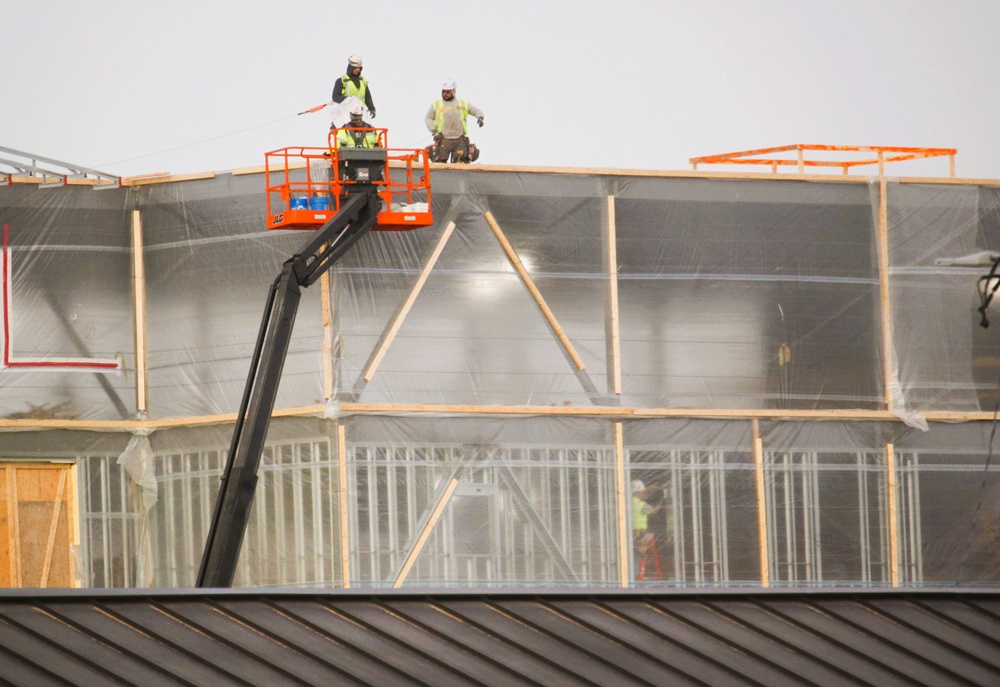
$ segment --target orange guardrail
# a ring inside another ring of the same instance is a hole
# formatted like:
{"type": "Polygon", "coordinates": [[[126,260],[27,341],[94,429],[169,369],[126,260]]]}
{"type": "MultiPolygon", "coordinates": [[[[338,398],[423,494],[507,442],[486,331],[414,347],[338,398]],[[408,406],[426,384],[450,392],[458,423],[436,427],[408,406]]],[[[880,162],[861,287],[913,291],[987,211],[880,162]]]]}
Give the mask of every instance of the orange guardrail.
{"type": "Polygon", "coordinates": [[[424,149],[391,149],[387,147],[387,129],[335,129],[330,131],[327,147],[292,146],[265,153],[265,172],[267,183],[267,229],[316,229],[334,216],[351,186],[362,182],[350,177],[350,163],[342,158],[336,136],[340,131],[375,132],[378,143],[370,148],[386,151],[384,161],[372,164],[368,182],[375,186],[384,203],[374,230],[404,231],[433,224],[428,151],[424,149]]]}
{"type": "Polygon", "coordinates": [[[845,175],[854,167],[873,165],[878,165],[878,172],[880,176],[884,174],[884,167],[886,163],[945,156],[949,157],[949,177],[955,177],[954,159],[958,149],[950,148],[906,147],[898,146],[855,146],[808,144],[793,144],[789,145],[690,158],[693,170],[697,170],[699,164],[770,165],[775,174],[780,166],[796,166],[799,173],[803,173],[806,167],[840,167],[845,175]],[[874,158],[869,155],[859,159],[836,160],[814,159],[808,157],[807,152],[822,152],[863,153],[875,153],[874,158]],[[796,154],[795,158],[775,157],[770,156],[795,150],[796,154]]]}

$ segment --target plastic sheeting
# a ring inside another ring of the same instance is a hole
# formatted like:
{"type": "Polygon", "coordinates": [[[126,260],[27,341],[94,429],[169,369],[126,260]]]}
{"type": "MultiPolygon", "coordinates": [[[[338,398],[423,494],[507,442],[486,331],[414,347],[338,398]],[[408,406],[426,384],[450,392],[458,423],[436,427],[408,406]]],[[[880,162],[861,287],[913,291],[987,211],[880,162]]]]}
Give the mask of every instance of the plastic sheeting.
{"type": "MultiPolygon", "coordinates": [[[[331,311],[324,314],[319,284],[305,291],[278,396],[279,409],[327,404],[329,418],[274,420],[238,574],[238,585],[393,585],[451,477],[459,480],[405,578],[405,585],[619,585],[623,574],[633,584],[760,585],[765,567],[771,584],[889,585],[892,541],[903,584],[986,583],[1000,580],[1000,566],[990,553],[999,502],[986,422],[931,426],[925,434],[893,422],[760,421],[762,482],[757,481],[752,421],[705,419],[715,410],[886,410],[884,335],[891,334],[897,412],[910,419],[932,411],[992,411],[996,398],[995,332],[977,327],[974,271],[935,266],[935,259],[997,248],[1000,198],[995,187],[888,183],[888,275],[878,271],[878,185],[859,183],[434,170],[434,227],[412,232],[376,232],[365,238],[330,272],[331,311]],[[500,420],[484,414],[489,406],[691,408],[700,418],[622,422],[624,482],[618,485],[613,419],[539,417],[500,420]],[[655,487],[657,558],[640,567],[630,542],[620,542],[618,490],[635,478],[655,487]],[[480,410],[448,417],[340,416],[339,404],[347,402],[474,405],[480,410]],[[450,221],[455,230],[370,380],[363,374],[450,221]],[[490,211],[585,367],[578,369],[511,264],[484,216],[490,211]],[[609,203],[613,208],[619,309],[609,306],[609,203]],[[622,393],[613,394],[612,320],[618,317],[622,393]],[[895,446],[896,531],[890,527],[888,445],[895,446]],[[889,310],[884,314],[879,284],[888,278],[889,310]],[[343,465],[337,447],[340,426],[348,443],[343,465]]],[[[282,264],[307,238],[299,232],[264,232],[263,179],[251,174],[119,189],[0,187],[0,224],[8,227],[4,368],[0,368],[0,417],[20,420],[75,419],[93,423],[93,432],[0,432],[0,460],[74,459],[79,466],[80,581],[87,586],[186,586],[194,581],[231,432],[230,425],[195,426],[238,408],[267,290],[282,264]],[[96,423],[137,417],[131,228],[133,209],[142,223],[149,419],[193,426],[158,430],[148,437],[159,500],[144,514],[140,487],[117,462],[132,437],[96,423]],[[115,371],[41,363],[113,359],[115,371]]]]}
{"type": "MultiPolygon", "coordinates": [[[[332,271],[336,398],[369,402],[723,408],[882,408],[878,283],[870,198],[865,185],[437,171],[434,178],[435,227],[408,233],[373,233],[332,271]],[[609,401],[606,215],[609,195],[614,196],[623,392],[609,401]],[[448,219],[457,227],[371,381],[359,379],[375,346],[413,285],[448,219]],[[577,371],[482,216],[490,210],[585,366],[577,371]]],[[[12,338],[18,355],[110,357],[123,361],[121,372],[101,375],[4,369],[5,385],[26,389],[0,400],[4,415],[57,405],[64,417],[118,419],[133,415],[135,362],[131,310],[129,208],[140,210],[144,243],[148,409],[151,419],[212,415],[236,410],[268,286],[282,263],[305,239],[299,232],[264,232],[260,175],[224,176],[215,179],[151,185],[120,191],[5,189],[20,204],[3,209],[12,239],[12,338]],[[108,205],[95,220],[86,204],[108,205]]],[[[323,403],[323,321],[318,286],[305,292],[278,399],[279,408],[323,403]]]]}

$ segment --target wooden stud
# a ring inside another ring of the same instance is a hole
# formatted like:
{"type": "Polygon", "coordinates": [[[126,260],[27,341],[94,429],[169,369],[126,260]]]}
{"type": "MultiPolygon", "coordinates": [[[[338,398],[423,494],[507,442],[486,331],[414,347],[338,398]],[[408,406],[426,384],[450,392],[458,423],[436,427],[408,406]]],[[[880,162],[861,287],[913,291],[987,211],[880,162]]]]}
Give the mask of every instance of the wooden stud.
{"type": "Polygon", "coordinates": [[[879,177],[879,207],[878,214],[877,247],[879,270],[880,300],[881,317],[884,399],[887,410],[892,413],[895,409],[891,390],[895,387],[897,373],[896,368],[896,360],[893,342],[890,299],[889,270],[889,259],[887,197],[887,183],[885,177],[879,177]]]}
{"type": "Polygon", "coordinates": [[[459,483],[458,478],[452,478],[431,514],[429,519],[407,557],[397,577],[393,583],[392,588],[400,588],[404,582],[426,542],[444,511],[459,483]]]}
{"type": "Polygon", "coordinates": [[[22,587],[23,583],[21,575],[20,556],[20,542],[17,479],[17,469],[9,464],[6,470],[7,474],[8,522],[8,550],[10,557],[10,582],[12,587],[22,587]]]}
{"type": "Polygon", "coordinates": [[[522,281],[528,289],[555,334],[578,370],[585,370],[584,363],[561,327],[541,294],[531,279],[523,265],[491,213],[489,210],[483,215],[502,247],[512,265],[520,276],[522,281]]]}
{"type": "Polygon", "coordinates": [[[344,588],[350,588],[351,584],[350,565],[350,541],[348,521],[349,515],[347,482],[347,468],[346,429],[343,424],[339,424],[337,429],[338,435],[338,490],[340,522],[341,565],[344,588]]]}
{"type": "Polygon", "coordinates": [[[51,564],[55,546],[55,541],[62,509],[63,496],[66,486],[67,470],[60,470],[60,474],[55,501],[53,505],[53,512],[48,534],[43,561],[43,566],[40,578],[39,587],[44,588],[48,586],[48,579],[51,568],[51,564]]]}
{"type": "Polygon", "coordinates": [[[322,274],[320,280],[323,337],[322,346],[324,400],[329,400],[333,393],[333,368],[332,364],[333,346],[332,305],[330,294],[330,275],[328,270],[322,274]]]}
{"type": "Polygon", "coordinates": [[[608,277],[608,292],[609,296],[608,311],[608,335],[607,372],[610,383],[610,393],[621,396],[622,388],[620,339],[620,328],[616,234],[615,197],[608,194],[606,209],[606,253],[608,277]]]}
{"type": "Polygon", "coordinates": [[[890,571],[891,587],[899,587],[900,582],[899,575],[899,555],[897,490],[894,446],[891,442],[886,444],[888,515],[890,571]]]}
{"type": "Polygon", "coordinates": [[[145,411],[147,407],[147,370],[146,347],[146,293],[141,212],[134,209],[131,222],[132,234],[133,280],[134,334],[136,365],[136,402],[138,411],[145,411]]]}
{"type": "MultiPolygon", "coordinates": [[[[73,462],[69,468],[69,490],[67,503],[68,513],[69,540],[71,552],[79,550],[80,542],[80,530],[78,520],[80,513],[77,496],[77,463],[73,462]]],[[[82,585],[77,565],[76,555],[70,555],[69,574],[72,588],[78,588],[82,585]]]]}
{"type": "Polygon", "coordinates": [[[760,563],[761,585],[766,588],[770,586],[768,529],[767,531],[766,488],[763,450],[759,430],[759,421],[755,418],[752,422],[757,502],[759,551],[760,563]]]}
{"type": "Polygon", "coordinates": [[[400,308],[383,332],[379,344],[373,352],[363,371],[363,378],[366,383],[372,379],[380,363],[421,291],[456,226],[454,221],[449,221],[445,228],[420,274],[400,308]]]}
{"type": "Polygon", "coordinates": [[[619,539],[618,556],[620,575],[620,587],[625,588],[630,587],[630,566],[632,546],[633,546],[630,528],[630,495],[626,484],[623,433],[623,424],[619,421],[613,424],[614,431],[616,504],[618,513],[618,531],[619,539]]]}

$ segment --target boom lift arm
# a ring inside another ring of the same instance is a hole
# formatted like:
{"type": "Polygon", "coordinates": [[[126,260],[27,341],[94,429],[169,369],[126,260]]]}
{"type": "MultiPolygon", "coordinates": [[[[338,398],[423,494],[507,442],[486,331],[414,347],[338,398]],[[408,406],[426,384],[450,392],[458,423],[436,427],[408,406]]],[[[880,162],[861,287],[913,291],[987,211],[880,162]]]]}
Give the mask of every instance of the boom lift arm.
{"type": "Polygon", "coordinates": [[[376,226],[382,200],[373,184],[357,184],[337,211],[294,256],[285,262],[269,293],[220,488],[197,580],[197,587],[231,587],[256,488],[258,469],[283,367],[289,346],[302,289],[314,283],[362,237],[376,226]]]}

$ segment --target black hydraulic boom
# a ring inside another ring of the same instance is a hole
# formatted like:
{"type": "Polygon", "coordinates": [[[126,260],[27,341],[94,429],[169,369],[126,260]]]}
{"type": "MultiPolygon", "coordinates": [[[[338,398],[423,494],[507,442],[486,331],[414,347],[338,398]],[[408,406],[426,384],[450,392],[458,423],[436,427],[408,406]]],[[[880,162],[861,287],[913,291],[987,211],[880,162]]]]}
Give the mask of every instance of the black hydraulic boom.
{"type": "Polygon", "coordinates": [[[301,295],[301,289],[314,283],[363,236],[376,226],[381,202],[373,184],[357,184],[333,217],[318,229],[311,239],[285,263],[270,289],[220,488],[197,580],[197,587],[231,587],[256,488],[258,470],[301,295]]]}

